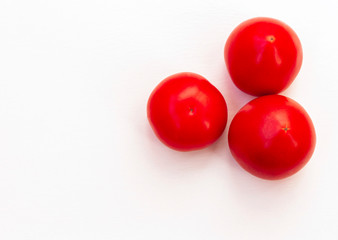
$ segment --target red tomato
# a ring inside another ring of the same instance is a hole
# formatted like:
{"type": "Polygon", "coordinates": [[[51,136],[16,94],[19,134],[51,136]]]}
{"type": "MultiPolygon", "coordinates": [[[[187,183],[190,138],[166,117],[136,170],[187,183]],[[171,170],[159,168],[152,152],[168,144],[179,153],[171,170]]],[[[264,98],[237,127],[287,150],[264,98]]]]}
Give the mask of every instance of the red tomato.
{"type": "Polygon", "coordinates": [[[205,147],[217,140],[222,134],[225,128],[227,120],[227,105],[221,93],[210,83],[203,77],[194,73],[178,73],[166,78],[154,89],[149,98],[147,108],[147,113],[150,124],[158,138],[165,144],[171,148],[181,151],[187,151],[200,149],[205,147]]]}
{"type": "Polygon", "coordinates": [[[244,22],[237,26],[230,35],[226,43],[224,52],[225,60],[230,76],[236,86],[243,91],[252,95],[259,96],[278,93],[286,89],[293,81],[297,75],[301,67],[302,61],[302,49],[300,41],[295,32],[289,26],[282,22],[274,19],[261,17],[251,19],[244,22]]]}
{"type": "Polygon", "coordinates": [[[234,158],[245,170],[258,177],[272,180],[285,178],[297,172],[308,162],[314,151],[316,138],[313,124],[310,118],[306,112],[298,103],[291,99],[280,95],[269,95],[254,99],[243,107],[235,116],[230,125],[228,139],[231,152],[234,158]]]}

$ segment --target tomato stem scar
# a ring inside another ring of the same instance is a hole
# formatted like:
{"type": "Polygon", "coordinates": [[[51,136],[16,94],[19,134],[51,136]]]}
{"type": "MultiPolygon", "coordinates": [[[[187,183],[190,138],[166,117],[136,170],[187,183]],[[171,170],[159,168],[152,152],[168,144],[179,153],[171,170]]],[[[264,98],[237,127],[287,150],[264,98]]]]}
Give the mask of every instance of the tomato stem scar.
{"type": "Polygon", "coordinates": [[[194,109],[191,107],[189,107],[189,115],[193,115],[194,109]]]}
{"type": "Polygon", "coordinates": [[[267,40],[272,43],[273,42],[275,41],[275,37],[271,35],[270,35],[266,37],[267,40]]]}
{"type": "Polygon", "coordinates": [[[291,129],[286,126],[283,128],[282,128],[285,132],[285,133],[289,130],[291,129]]]}

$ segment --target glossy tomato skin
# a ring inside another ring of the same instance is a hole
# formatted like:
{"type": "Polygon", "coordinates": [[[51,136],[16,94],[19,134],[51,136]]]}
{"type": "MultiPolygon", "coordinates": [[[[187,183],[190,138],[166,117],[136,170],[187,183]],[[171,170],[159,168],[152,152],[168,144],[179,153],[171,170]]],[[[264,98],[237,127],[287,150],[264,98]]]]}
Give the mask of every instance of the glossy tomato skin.
{"type": "Polygon", "coordinates": [[[312,122],[309,116],[301,105],[289,98],[279,95],[269,95],[254,99],[243,107],[235,116],[232,121],[229,130],[228,141],[231,152],[236,161],[246,170],[250,173],[260,178],[273,180],[277,179],[281,179],[292,175],[298,171],[309,161],[314,151],[316,139],[315,130],[312,122]]]}
{"type": "Polygon", "coordinates": [[[279,93],[287,88],[294,80],[301,68],[303,56],[301,44],[299,39],[295,32],[286,24],[276,19],[259,17],[247,20],[242,23],[233,30],[226,42],[224,52],[225,62],[231,78],[237,87],[246,93],[257,96],[279,93]]]}
{"type": "Polygon", "coordinates": [[[187,151],[200,149],[205,147],[216,141],[222,134],[225,128],[227,120],[227,105],[221,93],[209,82],[203,77],[194,73],[183,72],[170,76],[165,79],[154,89],[149,98],[147,106],[147,113],[148,119],[152,128],[159,139],[170,148],[181,151],[187,151]]]}

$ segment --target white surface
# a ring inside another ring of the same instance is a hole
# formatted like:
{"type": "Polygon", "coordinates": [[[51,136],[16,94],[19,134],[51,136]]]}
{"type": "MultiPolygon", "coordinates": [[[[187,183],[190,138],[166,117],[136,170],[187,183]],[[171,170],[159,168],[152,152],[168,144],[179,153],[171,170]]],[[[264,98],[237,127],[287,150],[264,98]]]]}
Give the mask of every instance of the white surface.
{"type": "Polygon", "coordinates": [[[82,239],[160,239],[209,240],[238,239],[338,239],[338,162],[337,139],[338,64],[337,1],[256,1],[243,0],[195,1],[191,0],[151,1],[65,0],[49,1],[1,0],[0,8],[0,239],[82,239]],[[287,23],[296,31],[303,45],[304,55],[303,65],[295,82],[284,94],[293,98],[305,107],[313,120],[317,131],[317,144],[315,153],[307,166],[295,176],[281,181],[264,181],[249,175],[237,165],[229,153],[226,140],[227,130],[217,143],[202,151],[187,153],[176,152],[165,147],[153,135],[146,118],[146,101],[151,91],[163,78],[176,72],[191,71],[203,75],[221,90],[228,104],[230,121],[238,109],[252,98],[236,89],[227,75],[223,58],[223,48],[227,37],[236,25],[249,18],[258,16],[274,17],[287,23]]]}

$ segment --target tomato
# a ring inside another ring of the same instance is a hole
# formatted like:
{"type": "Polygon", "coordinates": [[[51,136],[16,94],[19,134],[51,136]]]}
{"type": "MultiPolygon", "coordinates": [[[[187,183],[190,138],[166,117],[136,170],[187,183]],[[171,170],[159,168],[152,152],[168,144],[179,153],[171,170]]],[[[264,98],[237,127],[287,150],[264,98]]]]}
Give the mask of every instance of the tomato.
{"type": "Polygon", "coordinates": [[[221,93],[209,82],[203,77],[197,74],[184,72],[172,75],[163,80],[152,92],[149,98],[147,106],[147,113],[148,119],[152,128],[159,139],[170,148],[181,151],[187,151],[200,149],[205,147],[216,141],[222,134],[225,128],[227,120],[227,105],[221,93]]]}
{"type": "Polygon", "coordinates": [[[268,18],[259,17],[248,20],[242,23],[233,30],[228,39],[225,45],[224,54],[226,65],[231,78],[236,86],[243,91],[252,95],[259,96],[278,93],[286,89],[293,81],[297,75],[301,67],[303,55],[300,41],[295,32],[287,25],[279,20],[268,18]]]}
{"type": "Polygon", "coordinates": [[[250,173],[258,177],[266,179],[281,179],[290,176],[300,170],[310,159],[314,151],[316,139],[315,130],[312,122],[309,116],[302,106],[293,100],[284,96],[278,95],[269,95],[254,99],[243,107],[235,116],[232,121],[229,130],[228,141],[231,153],[237,162],[246,170],[250,173]]]}

